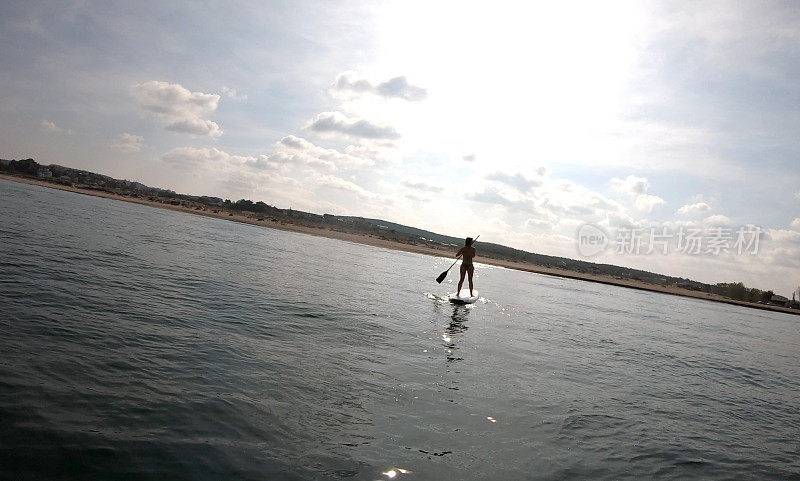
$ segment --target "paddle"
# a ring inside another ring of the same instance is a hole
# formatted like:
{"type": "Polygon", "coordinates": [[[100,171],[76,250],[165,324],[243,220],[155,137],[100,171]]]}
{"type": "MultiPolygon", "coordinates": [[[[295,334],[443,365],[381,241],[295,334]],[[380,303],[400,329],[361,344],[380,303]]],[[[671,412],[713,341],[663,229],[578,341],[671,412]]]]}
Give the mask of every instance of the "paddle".
{"type": "MultiPolygon", "coordinates": [[[[443,272],[437,277],[436,281],[441,284],[446,277],[449,272],[449,271],[456,263],[461,256],[460,254],[447,270],[443,272]]],[[[479,234],[473,241],[473,245],[475,242],[480,236],[479,234]]]]}

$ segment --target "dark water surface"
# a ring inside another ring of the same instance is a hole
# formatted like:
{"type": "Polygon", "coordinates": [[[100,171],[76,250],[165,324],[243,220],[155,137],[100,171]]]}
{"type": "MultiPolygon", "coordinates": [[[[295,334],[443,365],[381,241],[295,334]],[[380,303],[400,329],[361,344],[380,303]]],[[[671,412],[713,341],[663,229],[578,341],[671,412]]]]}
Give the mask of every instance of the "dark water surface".
{"type": "Polygon", "coordinates": [[[0,478],[18,480],[61,479],[364,479],[576,479],[797,479],[800,475],[800,317],[483,266],[476,267],[476,283],[484,299],[470,308],[439,301],[454,286],[433,281],[449,261],[240,224],[0,180],[0,478]]]}

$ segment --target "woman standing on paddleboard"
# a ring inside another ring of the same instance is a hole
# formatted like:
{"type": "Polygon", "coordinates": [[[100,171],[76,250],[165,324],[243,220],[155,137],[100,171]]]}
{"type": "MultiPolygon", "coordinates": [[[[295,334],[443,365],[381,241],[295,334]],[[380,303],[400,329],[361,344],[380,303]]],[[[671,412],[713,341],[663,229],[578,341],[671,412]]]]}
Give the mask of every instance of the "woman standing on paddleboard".
{"type": "Polygon", "coordinates": [[[473,240],[470,236],[465,239],[465,245],[457,253],[456,257],[463,256],[460,268],[460,279],[458,286],[457,295],[460,295],[461,289],[464,282],[465,274],[468,274],[468,281],[470,292],[470,297],[473,297],[473,276],[474,270],[473,259],[476,254],[476,249],[472,246],[473,240]]]}

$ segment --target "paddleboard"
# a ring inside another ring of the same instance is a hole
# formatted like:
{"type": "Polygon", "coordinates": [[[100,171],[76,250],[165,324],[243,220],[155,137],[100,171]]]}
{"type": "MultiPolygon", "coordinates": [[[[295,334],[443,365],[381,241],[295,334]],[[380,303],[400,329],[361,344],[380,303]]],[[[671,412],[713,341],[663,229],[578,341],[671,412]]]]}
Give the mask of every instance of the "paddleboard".
{"type": "Polygon", "coordinates": [[[468,288],[464,289],[463,289],[457,294],[451,294],[448,296],[450,303],[463,304],[471,304],[476,302],[479,298],[479,294],[477,290],[473,290],[473,296],[470,296],[470,292],[468,288]]]}

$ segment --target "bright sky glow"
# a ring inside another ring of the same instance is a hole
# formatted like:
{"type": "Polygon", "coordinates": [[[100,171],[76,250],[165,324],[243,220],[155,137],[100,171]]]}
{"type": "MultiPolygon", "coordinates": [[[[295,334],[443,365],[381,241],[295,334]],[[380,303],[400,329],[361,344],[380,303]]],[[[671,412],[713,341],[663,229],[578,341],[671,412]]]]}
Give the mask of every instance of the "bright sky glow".
{"type": "Polygon", "coordinates": [[[183,192],[249,199],[310,211],[378,217],[457,236],[482,234],[482,239],[546,254],[578,257],[574,235],[581,225],[591,222],[611,232],[619,226],[761,226],[766,232],[759,256],[616,255],[611,251],[592,259],[711,282],[738,281],[788,294],[800,284],[800,178],[797,167],[800,132],[800,9],[790,3],[592,2],[324,2],[315,4],[248,2],[204,6],[190,2],[10,2],[0,5],[0,79],[5,87],[1,102],[0,158],[26,158],[84,168],[183,192]]]}

